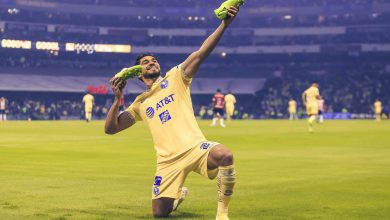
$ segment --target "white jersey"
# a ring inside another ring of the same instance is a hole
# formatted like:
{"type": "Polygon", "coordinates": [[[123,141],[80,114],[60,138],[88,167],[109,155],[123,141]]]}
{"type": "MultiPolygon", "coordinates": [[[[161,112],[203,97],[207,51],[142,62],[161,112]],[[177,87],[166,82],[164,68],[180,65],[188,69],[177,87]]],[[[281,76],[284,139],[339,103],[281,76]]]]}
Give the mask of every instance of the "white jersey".
{"type": "Polygon", "coordinates": [[[318,101],[318,110],[323,112],[324,110],[324,101],[325,100],[321,99],[319,100],[318,101]]]}
{"type": "Polygon", "coordinates": [[[6,99],[0,99],[0,110],[5,110],[6,108],[6,99]]]}

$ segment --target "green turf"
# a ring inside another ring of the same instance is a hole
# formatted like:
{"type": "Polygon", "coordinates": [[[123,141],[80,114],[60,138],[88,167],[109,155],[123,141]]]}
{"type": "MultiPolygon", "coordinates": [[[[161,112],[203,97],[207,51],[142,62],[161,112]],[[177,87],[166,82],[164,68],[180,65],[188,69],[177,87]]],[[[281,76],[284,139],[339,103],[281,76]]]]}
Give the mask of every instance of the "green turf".
{"type": "MultiPolygon", "coordinates": [[[[305,121],[235,121],[226,128],[208,128],[209,121],[201,121],[200,125],[208,139],[220,142],[229,147],[234,153],[238,178],[235,192],[230,209],[230,219],[390,219],[390,121],[328,121],[321,125],[316,125],[314,134],[307,133],[305,121]]],[[[117,135],[111,136],[103,134],[103,121],[94,121],[88,124],[81,121],[41,122],[12,122],[0,123],[0,219],[150,219],[151,191],[154,178],[155,156],[150,135],[145,125],[141,122],[132,128],[117,135]]],[[[216,207],[216,184],[194,173],[189,176],[185,185],[189,187],[190,195],[173,217],[177,219],[214,219],[216,207]]]]}

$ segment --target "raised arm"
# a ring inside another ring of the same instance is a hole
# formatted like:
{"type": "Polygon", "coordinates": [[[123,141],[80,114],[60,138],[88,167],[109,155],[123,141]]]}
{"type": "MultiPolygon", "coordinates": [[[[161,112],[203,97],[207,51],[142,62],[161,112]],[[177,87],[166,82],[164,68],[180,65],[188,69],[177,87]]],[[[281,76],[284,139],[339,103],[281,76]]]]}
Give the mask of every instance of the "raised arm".
{"type": "Polygon", "coordinates": [[[126,81],[120,78],[113,78],[110,82],[112,90],[115,94],[115,98],[113,103],[107,115],[107,117],[105,123],[105,133],[108,134],[115,134],[121,131],[130,127],[134,124],[135,124],[135,120],[131,115],[129,112],[125,111],[121,114],[119,114],[119,111],[120,101],[123,94],[123,89],[126,85],[126,81]]]}
{"type": "Polygon", "coordinates": [[[227,19],[223,20],[216,30],[206,39],[198,50],[194,52],[182,63],[182,67],[184,71],[186,74],[186,76],[192,78],[196,73],[199,68],[200,64],[204,61],[213,50],[218,43],[226,29],[234,19],[238,13],[239,9],[235,7],[230,7],[228,10],[228,15],[229,15],[227,19]]]}

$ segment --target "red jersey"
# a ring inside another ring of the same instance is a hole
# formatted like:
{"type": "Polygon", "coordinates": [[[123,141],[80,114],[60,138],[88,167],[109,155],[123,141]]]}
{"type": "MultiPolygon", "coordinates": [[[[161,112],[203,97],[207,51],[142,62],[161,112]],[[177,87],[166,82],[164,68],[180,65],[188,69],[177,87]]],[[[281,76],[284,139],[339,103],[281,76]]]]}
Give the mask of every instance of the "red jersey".
{"type": "Polygon", "coordinates": [[[212,100],[213,102],[213,108],[224,109],[225,105],[225,101],[224,96],[222,93],[216,93],[213,98],[212,100]]]}

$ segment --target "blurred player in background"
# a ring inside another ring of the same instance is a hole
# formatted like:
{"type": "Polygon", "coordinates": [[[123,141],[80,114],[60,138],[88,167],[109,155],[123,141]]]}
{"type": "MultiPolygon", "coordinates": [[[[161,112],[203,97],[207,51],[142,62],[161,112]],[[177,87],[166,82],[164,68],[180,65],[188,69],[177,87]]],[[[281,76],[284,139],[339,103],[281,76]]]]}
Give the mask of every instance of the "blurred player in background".
{"type": "Polygon", "coordinates": [[[235,96],[233,95],[231,91],[228,91],[227,95],[225,97],[225,101],[226,111],[227,119],[229,122],[232,118],[234,113],[236,100],[235,96]]]}
{"type": "Polygon", "coordinates": [[[220,120],[220,126],[222,127],[226,127],[226,125],[224,123],[224,115],[225,101],[225,97],[223,93],[222,93],[220,89],[217,89],[217,90],[212,99],[213,113],[213,117],[211,126],[213,127],[215,126],[218,119],[220,120]]]}
{"type": "Polygon", "coordinates": [[[376,121],[380,121],[381,119],[382,109],[382,105],[381,100],[380,102],[377,98],[374,104],[374,108],[376,121]]]}
{"type": "Polygon", "coordinates": [[[297,102],[292,98],[291,97],[288,103],[289,120],[296,120],[298,119],[297,114],[297,102]]]}
{"type": "Polygon", "coordinates": [[[206,39],[199,49],[191,54],[184,62],[168,71],[165,77],[161,77],[160,65],[155,57],[150,54],[140,55],[136,61],[136,65],[141,65],[144,70],[139,79],[144,82],[148,89],[137,97],[127,110],[119,115],[119,107],[126,81],[119,77],[115,77],[110,80],[111,88],[116,96],[107,116],[104,131],[108,134],[115,134],[134,125],[138,121],[143,120],[148,126],[152,135],[155,149],[157,153],[157,168],[153,186],[152,199],[152,206],[153,216],[157,218],[168,217],[171,212],[176,209],[186,196],[188,191],[183,185],[188,174],[193,171],[211,179],[217,178],[218,197],[217,220],[228,220],[228,208],[235,183],[235,171],[233,163],[233,154],[223,145],[215,142],[207,141],[200,129],[195,117],[190,94],[190,85],[201,64],[213,50],[238,12],[238,8],[230,7],[228,11],[228,17],[222,21],[218,28],[206,39]]]}
{"type": "Polygon", "coordinates": [[[324,100],[322,96],[319,96],[319,98],[317,102],[318,102],[318,116],[317,120],[319,123],[323,123],[324,121],[324,115],[323,117],[324,109],[324,100]]]}
{"type": "Polygon", "coordinates": [[[87,93],[83,98],[84,107],[85,113],[85,118],[86,122],[88,122],[92,120],[92,111],[94,103],[94,99],[93,94],[92,96],[88,90],[87,93]]]}
{"type": "Polygon", "coordinates": [[[5,121],[7,120],[7,116],[6,113],[8,105],[8,101],[5,97],[1,97],[0,100],[0,121],[5,121]]]}
{"type": "Polygon", "coordinates": [[[309,128],[309,132],[312,132],[313,130],[313,123],[316,119],[318,114],[318,100],[320,96],[319,89],[319,85],[316,83],[312,83],[310,87],[306,90],[304,92],[302,95],[302,99],[305,106],[306,106],[308,121],[309,128]]]}

